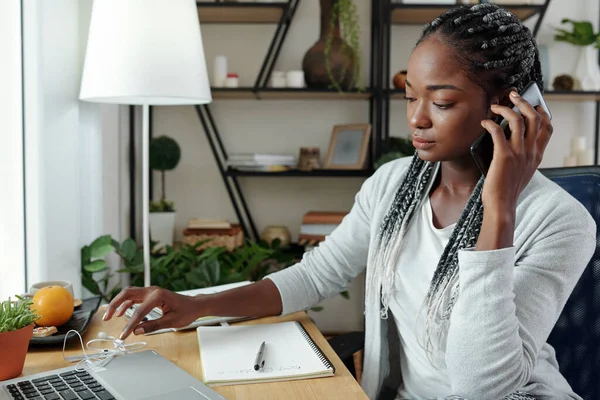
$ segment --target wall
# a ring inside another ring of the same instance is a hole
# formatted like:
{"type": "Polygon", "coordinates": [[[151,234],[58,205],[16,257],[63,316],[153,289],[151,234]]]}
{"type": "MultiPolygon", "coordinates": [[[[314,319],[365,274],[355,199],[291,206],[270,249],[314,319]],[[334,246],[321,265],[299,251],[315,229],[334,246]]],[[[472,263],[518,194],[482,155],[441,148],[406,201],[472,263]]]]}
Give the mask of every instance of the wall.
{"type": "Polygon", "coordinates": [[[80,248],[105,232],[115,234],[118,239],[121,231],[120,204],[119,178],[120,119],[118,106],[102,106],[78,101],[80,83],[92,2],[91,0],[57,0],[50,2],[24,0],[24,35],[25,143],[28,285],[38,281],[59,279],[72,281],[76,297],[83,296],[80,274],[80,248]]]}
{"type": "Polygon", "coordinates": [[[3,256],[3,260],[0,266],[0,301],[20,293],[25,286],[25,246],[24,223],[24,192],[23,187],[24,181],[23,158],[22,93],[21,78],[22,74],[21,43],[21,17],[20,2],[0,2],[0,52],[3,56],[3,61],[0,65],[0,113],[2,146],[0,146],[0,171],[2,171],[2,185],[3,193],[0,197],[0,252],[3,256]]]}
{"type": "MultiPolygon", "coordinates": [[[[297,154],[300,146],[319,146],[323,155],[326,151],[333,124],[366,122],[368,118],[368,101],[293,101],[215,100],[211,106],[227,149],[231,152],[284,152],[297,154]]],[[[195,111],[192,107],[156,107],[154,115],[154,134],[173,136],[182,146],[182,161],[176,170],[167,174],[167,196],[175,202],[177,209],[177,239],[181,239],[181,231],[190,217],[236,219],[195,111]]],[[[338,178],[316,179],[242,178],[241,184],[260,231],[269,224],[286,224],[296,239],[303,214],[309,210],[348,210],[363,180],[359,178],[338,178]]],[[[210,75],[214,57],[219,54],[227,55],[230,69],[240,74],[241,86],[252,86],[275,27],[268,26],[202,25],[202,31],[210,75]]],[[[560,166],[568,148],[570,138],[577,133],[587,136],[591,142],[593,123],[588,108],[579,103],[550,102],[554,117],[555,132],[542,166],[560,166]]],[[[302,1],[275,68],[283,71],[301,68],[302,56],[317,38],[319,27],[319,9],[317,1],[302,1]]],[[[551,44],[551,75],[572,71],[578,50],[568,45],[553,43],[551,26],[558,26],[562,17],[583,18],[588,15],[598,16],[597,4],[591,11],[578,2],[579,8],[568,0],[553,0],[540,35],[540,43],[551,44]]],[[[361,291],[364,279],[361,275],[353,283],[354,294],[351,304],[340,297],[325,303],[326,312],[314,315],[322,330],[360,329],[362,325],[361,291]]],[[[393,26],[391,71],[404,69],[412,48],[419,35],[420,27],[393,26]]],[[[408,135],[403,99],[392,102],[391,134],[395,136],[408,135]]],[[[364,54],[369,54],[370,1],[356,1],[363,33],[361,43],[364,54]]],[[[364,79],[368,82],[368,60],[366,56],[363,62],[364,79]]]]}

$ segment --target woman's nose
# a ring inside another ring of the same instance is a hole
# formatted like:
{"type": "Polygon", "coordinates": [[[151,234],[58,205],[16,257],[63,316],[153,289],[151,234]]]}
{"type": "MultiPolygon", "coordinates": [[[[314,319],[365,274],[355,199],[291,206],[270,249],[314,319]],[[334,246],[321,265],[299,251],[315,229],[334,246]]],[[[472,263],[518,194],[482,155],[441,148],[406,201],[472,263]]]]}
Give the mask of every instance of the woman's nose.
{"type": "Polygon", "coordinates": [[[408,120],[410,125],[414,130],[419,129],[427,129],[431,127],[432,123],[425,106],[425,104],[421,103],[413,105],[412,109],[411,111],[409,107],[409,111],[408,120]]]}

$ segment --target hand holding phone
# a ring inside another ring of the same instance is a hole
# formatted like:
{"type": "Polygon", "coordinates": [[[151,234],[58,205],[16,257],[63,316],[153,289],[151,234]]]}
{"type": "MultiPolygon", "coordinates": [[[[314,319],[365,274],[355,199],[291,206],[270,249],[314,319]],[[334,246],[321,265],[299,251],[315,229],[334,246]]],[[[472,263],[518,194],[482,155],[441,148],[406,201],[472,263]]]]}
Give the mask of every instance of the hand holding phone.
{"type": "MultiPolygon", "coordinates": [[[[493,143],[492,136],[486,131],[471,145],[471,153],[478,167],[484,176],[486,176],[490,166],[493,156],[493,143]]],[[[532,81],[526,85],[524,89],[518,94],[533,107],[541,106],[551,119],[552,117],[549,109],[537,84],[532,81]]],[[[508,126],[508,121],[500,117],[496,121],[504,131],[508,140],[510,137],[510,130],[508,126]]],[[[516,105],[512,108],[516,113],[520,114],[520,111],[516,105]]]]}

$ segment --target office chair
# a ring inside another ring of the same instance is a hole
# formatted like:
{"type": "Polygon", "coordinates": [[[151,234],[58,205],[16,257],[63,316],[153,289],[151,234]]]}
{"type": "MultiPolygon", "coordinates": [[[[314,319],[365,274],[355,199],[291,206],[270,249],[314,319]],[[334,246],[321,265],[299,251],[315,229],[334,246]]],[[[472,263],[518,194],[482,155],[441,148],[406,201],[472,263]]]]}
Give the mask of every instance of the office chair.
{"type": "MultiPolygon", "coordinates": [[[[565,377],[575,392],[585,400],[600,400],[600,236],[598,233],[596,251],[574,289],[547,341],[554,347],[561,372],[565,377]]],[[[556,168],[540,169],[541,173],[558,184],[584,205],[594,219],[600,232],[600,166],[556,168]]],[[[329,339],[329,343],[351,372],[356,377],[353,354],[364,347],[364,332],[352,332],[329,339]]]]}
{"type": "MultiPolygon", "coordinates": [[[[565,306],[555,326],[548,339],[548,343],[554,347],[561,372],[576,393],[586,400],[600,399],[600,236],[597,232],[596,250],[565,306]]],[[[600,232],[600,166],[540,169],[540,172],[558,184],[584,205],[594,219],[600,232]]]]}

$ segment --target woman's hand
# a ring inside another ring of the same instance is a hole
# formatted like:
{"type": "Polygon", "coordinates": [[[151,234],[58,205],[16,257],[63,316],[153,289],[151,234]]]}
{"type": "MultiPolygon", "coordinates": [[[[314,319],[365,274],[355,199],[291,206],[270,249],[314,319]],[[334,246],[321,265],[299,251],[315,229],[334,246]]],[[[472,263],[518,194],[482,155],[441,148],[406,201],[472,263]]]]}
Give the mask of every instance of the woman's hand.
{"type": "Polygon", "coordinates": [[[524,99],[515,92],[511,92],[511,100],[519,109],[520,115],[508,107],[497,105],[492,105],[492,112],[502,116],[509,122],[510,138],[506,139],[503,129],[497,124],[490,120],[484,120],[481,124],[492,136],[494,147],[493,158],[485,180],[482,195],[482,201],[484,208],[484,216],[477,246],[477,250],[487,250],[498,249],[512,246],[517,201],[520,194],[529,182],[542,160],[543,154],[552,134],[553,129],[548,114],[540,107],[534,108],[524,99]]]}
{"type": "Polygon", "coordinates": [[[122,341],[129,336],[133,331],[136,335],[155,331],[159,329],[187,326],[197,318],[202,312],[202,301],[204,296],[189,297],[158,287],[128,287],[120,292],[110,303],[103,318],[104,322],[110,320],[113,316],[120,317],[124,314],[126,310],[134,304],[140,304],[125,327],[120,337],[122,341]],[[142,322],[143,318],[155,307],[161,308],[163,316],[155,320],[142,322]]]}

